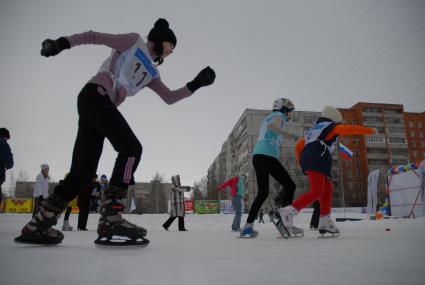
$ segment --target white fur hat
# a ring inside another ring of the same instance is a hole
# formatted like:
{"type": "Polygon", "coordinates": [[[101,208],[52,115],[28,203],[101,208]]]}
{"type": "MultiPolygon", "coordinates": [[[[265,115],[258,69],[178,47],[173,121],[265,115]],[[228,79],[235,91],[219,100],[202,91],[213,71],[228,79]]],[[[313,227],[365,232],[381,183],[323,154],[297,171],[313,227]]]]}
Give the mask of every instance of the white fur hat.
{"type": "Polygon", "coordinates": [[[322,112],[321,117],[327,118],[332,120],[333,122],[337,123],[341,123],[342,121],[342,116],[341,114],[335,107],[331,106],[325,106],[322,112]]]}
{"type": "Polygon", "coordinates": [[[42,171],[44,170],[48,170],[49,169],[49,165],[47,164],[43,164],[40,166],[42,171]]]}

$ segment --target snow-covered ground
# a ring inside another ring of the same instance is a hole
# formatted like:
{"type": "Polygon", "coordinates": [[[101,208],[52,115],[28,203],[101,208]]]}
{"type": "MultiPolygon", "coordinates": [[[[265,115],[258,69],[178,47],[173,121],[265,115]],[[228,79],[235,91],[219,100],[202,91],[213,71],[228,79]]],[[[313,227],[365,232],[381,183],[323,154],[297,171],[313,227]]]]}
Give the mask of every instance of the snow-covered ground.
{"type": "MultiPolygon", "coordinates": [[[[425,218],[376,221],[365,220],[353,222],[338,222],[342,235],[335,239],[317,239],[318,232],[307,230],[310,214],[303,213],[296,218],[296,224],[306,229],[305,237],[291,240],[277,239],[277,232],[271,223],[256,225],[256,229],[261,232],[257,239],[238,239],[235,233],[230,232],[230,225],[233,215],[188,215],[186,219],[187,232],[176,231],[177,220],[167,233],[160,227],[169,215],[127,215],[129,220],[147,228],[151,244],[145,249],[100,249],[95,247],[93,242],[96,236],[97,215],[90,215],[88,232],[67,232],[63,244],[56,246],[32,246],[15,244],[12,239],[19,234],[20,229],[30,218],[30,214],[0,214],[0,284],[55,284],[60,285],[75,284],[188,284],[263,284],[324,284],[328,285],[393,284],[425,284],[425,218]]],[[[71,224],[76,226],[77,216],[71,215],[71,224]]],[[[346,214],[350,218],[360,214],[346,214]]],[[[336,213],[334,217],[343,215],[336,213]]]]}

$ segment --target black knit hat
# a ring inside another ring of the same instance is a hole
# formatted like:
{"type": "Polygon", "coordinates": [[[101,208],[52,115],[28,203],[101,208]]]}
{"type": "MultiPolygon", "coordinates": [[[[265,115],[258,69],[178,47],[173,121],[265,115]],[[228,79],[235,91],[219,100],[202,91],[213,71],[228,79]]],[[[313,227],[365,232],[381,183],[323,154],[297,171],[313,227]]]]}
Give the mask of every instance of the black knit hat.
{"type": "Polygon", "coordinates": [[[8,139],[10,139],[10,135],[9,131],[5,128],[0,128],[0,136],[2,136],[8,139]]]}
{"type": "Polygon", "coordinates": [[[162,53],[162,42],[169,42],[173,44],[175,48],[176,46],[177,40],[175,35],[173,31],[169,28],[169,24],[167,20],[160,18],[155,22],[154,26],[151,30],[148,35],[148,40],[154,43],[155,45],[155,49],[154,51],[159,55],[163,54],[162,53]]]}

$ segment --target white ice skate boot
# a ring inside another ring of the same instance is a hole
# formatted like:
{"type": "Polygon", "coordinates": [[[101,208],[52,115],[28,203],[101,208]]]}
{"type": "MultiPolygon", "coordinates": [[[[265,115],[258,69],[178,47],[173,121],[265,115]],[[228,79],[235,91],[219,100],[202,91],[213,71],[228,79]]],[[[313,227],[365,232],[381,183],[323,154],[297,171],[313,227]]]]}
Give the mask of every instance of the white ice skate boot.
{"type": "Polygon", "coordinates": [[[64,220],[62,228],[62,231],[72,231],[73,229],[73,227],[69,225],[69,221],[66,221],[64,220]]]}
{"type": "Polygon", "coordinates": [[[321,238],[332,237],[330,238],[337,237],[338,237],[340,233],[339,229],[337,228],[331,219],[330,215],[325,215],[327,216],[320,217],[318,229],[321,236],[321,238]],[[330,234],[331,235],[326,235],[326,234],[330,234]]]}
{"type": "MultiPolygon", "coordinates": [[[[290,205],[283,208],[279,208],[278,211],[278,215],[279,213],[282,223],[282,225],[285,231],[288,232],[289,237],[290,237],[292,233],[293,223],[293,217],[298,214],[298,211],[291,205],[290,205]]],[[[298,229],[300,228],[295,228],[298,229]]]]}
{"type": "Polygon", "coordinates": [[[303,237],[304,235],[304,230],[293,225],[292,224],[291,233],[291,237],[303,237]]]}

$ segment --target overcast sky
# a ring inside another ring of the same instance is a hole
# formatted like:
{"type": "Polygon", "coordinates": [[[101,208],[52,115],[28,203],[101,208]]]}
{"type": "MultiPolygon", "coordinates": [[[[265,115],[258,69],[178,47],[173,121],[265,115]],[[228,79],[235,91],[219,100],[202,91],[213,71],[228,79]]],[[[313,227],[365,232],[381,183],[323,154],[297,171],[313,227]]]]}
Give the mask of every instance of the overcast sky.
{"type": "MultiPolygon", "coordinates": [[[[348,108],[360,101],[391,103],[403,103],[406,111],[421,112],[425,111],[425,0],[364,0],[258,1],[207,0],[164,1],[48,0],[42,1],[0,0],[0,127],[7,127],[11,133],[10,143],[15,159],[15,176],[23,169],[34,179],[42,162],[51,165],[51,175],[57,181],[69,170],[77,126],[76,97],[81,88],[96,72],[111,50],[105,46],[80,46],[49,58],[40,57],[41,42],[47,38],[56,38],[90,30],[111,33],[136,32],[146,37],[158,17],[166,18],[177,37],[177,46],[174,52],[159,68],[163,81],[172,89],[181,87],[189,81],[204,67],[209,65],[215,69],[217,76],[215,84],[199,90],[191,97],[172,105],[165,105],[157,95],[147,88],[125,101],[119,108],[141,142],[144,148],[141,162],[135,175],[136,181],[149,181],[157,171],[167,179],[179,173],[184,184],[190,184],[204,176],[236,122],[246,108],[269,109],[276,97],[287,97],[293,100],[298,110],[320,111],[325,104],[348,108]]],[[[110,176],[116,155],[106,140],[104,150],[97,173],[110,176]]]]}

